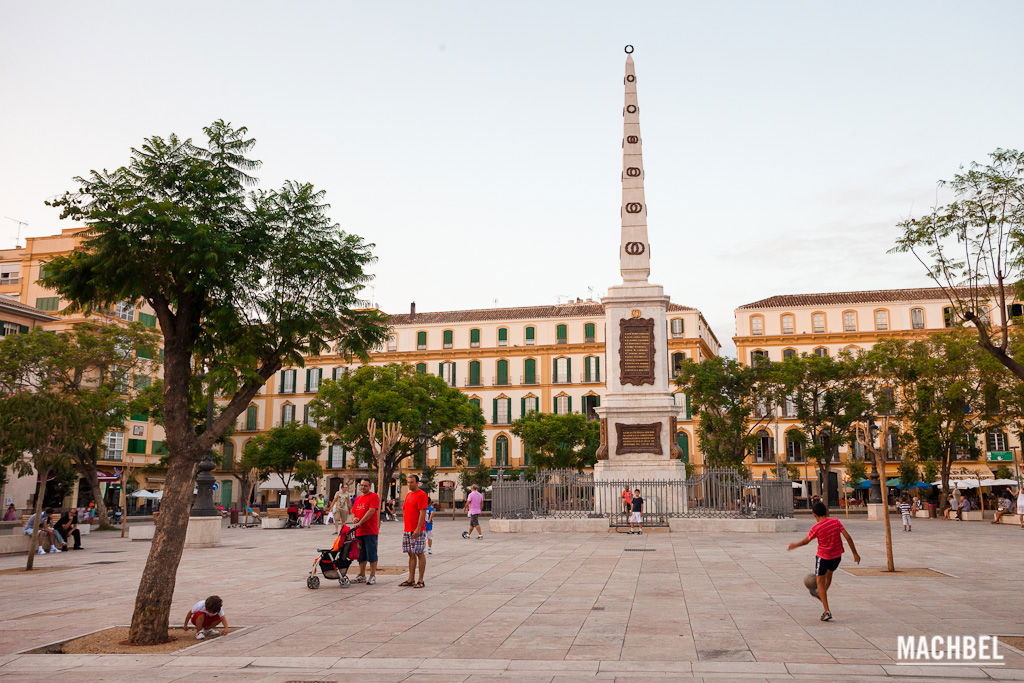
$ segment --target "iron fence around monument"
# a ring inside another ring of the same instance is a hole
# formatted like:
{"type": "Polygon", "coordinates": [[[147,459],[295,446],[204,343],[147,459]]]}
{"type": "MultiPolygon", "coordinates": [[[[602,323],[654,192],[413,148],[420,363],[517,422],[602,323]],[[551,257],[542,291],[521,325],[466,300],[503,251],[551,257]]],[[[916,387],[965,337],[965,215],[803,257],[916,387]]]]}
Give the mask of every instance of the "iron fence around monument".
{"type": "Polygon", "coordinates": [[[567,518],[607,518],[612,526],[626,526],[629,516],[622,498],[622,491],[639,489],[644,500],[644,526],[665,526],[672,517],[745,518],[784,518],[793,516],[793,484],[784,470],[779,477],[746,478],[731,468],[712,468],[683,480],[647,480],[643,479],[595,480],[592,474],[560,469],[539,471],[531,480],[524,474],[513,480],[500,473],[492,486],[492,515],[497,519],[567,518]]]}

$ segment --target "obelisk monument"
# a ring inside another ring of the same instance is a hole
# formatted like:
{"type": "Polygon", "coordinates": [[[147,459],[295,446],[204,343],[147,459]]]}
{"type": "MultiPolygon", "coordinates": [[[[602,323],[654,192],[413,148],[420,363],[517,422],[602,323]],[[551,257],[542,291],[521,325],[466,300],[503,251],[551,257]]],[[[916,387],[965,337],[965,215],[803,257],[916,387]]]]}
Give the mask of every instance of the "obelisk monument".
{"type": "Polygon", "coordinates": [[[597,412],[601,420],[601,441],[594,473],[597,480],[685,479],[685,467],[675,442],[676,423],[682,409],[676,406],[669,388],[668,334],[666,313],[669,301],[661,286],[649,282],[650,260],[639,113],[632,46],[626,46],[622,184],[621,229],[619,252],[621,284],[611,287],[603,301],[606,319],[606,342],[607,392],[597,412]]]}

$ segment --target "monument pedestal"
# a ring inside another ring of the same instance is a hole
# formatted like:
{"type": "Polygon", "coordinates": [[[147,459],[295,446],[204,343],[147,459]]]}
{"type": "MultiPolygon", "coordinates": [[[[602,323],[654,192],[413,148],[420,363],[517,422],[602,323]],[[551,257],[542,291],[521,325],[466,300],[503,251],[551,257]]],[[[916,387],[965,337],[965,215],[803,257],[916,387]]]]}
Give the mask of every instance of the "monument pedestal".
{"type": "Polygon", "coordinates": [[[201,517],[189,516],[184,548],[208,548],[220,545],[222,526],[222,518],[218,515],[213,517],[205,516],[201,517]]]}
{"type": "Polygon", "coordinates": [[[870,520],[875,521],[883,519],[888,512],[886,505],[879,503],[869,503],[867,506],[867,518],[870,520]]]}

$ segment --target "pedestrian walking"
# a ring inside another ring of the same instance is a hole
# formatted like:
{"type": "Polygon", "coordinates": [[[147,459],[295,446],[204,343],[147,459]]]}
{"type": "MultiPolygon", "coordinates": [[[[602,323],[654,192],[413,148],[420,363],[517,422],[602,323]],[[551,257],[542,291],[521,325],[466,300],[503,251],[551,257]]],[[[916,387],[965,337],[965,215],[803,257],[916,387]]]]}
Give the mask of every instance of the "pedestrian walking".
{"type": "Polygon", "coordinates": [[[912,507],[909,501],[904,497],[898,506],[902,517],[902,522],[904,527],[904,531],[908,532],[912,531],[912,515],[911,511],[912,507]]]}
{"type": "Polygon", "coordinates": [[[426,510],[425,527],[425,532],[427,547],[427,553],[428,555],[432,554],[432,536],[433,518],[435,511],[432,500],[428,495],[428,506],[426,510]]]}
{"type": "Polygon", "coordinates": [[[420,588],[425,588],[424,577],[426,564],[425,545],[425,521],[429,502],[426,493],[419,488],[419,475],[412,474],[407,477],[409,492],[406,496],[403,506],[403,532],[402,549],[408,556],[409,578],[398,585],[407,587],[420,588]],[[417,567],[419,572],[418,581],[416,577],[417,567]]]}
{"type": "Polygon", "coordinates": [[[816,592],[812,592],[820,601],[824,610],[820,618],[821,621],[831,621],[833,617],[829,607],[827,595],[831,584],[834,571],[839,567],[844,549],[842,539],[845,538],[853,555],[855,563],[860,564],[860,558],[852,538],[838,519],[829,517],[828,508],[820,501],[811,506],[816,522],[802,541],[789,544],[788,549],[790,551],[808,544],[812,539],[816,539],[818,544],[815,562],[816,592]]]}
{"type": "Polygon", "coordinates": [[[328,521],[334,524],[335,528],[335,534],[340,533],[340,527],[347,522],[348,512],[346,508],[346,498],[340,488],[336,493],[331,502],[328,517],[328,521]]]}
{"type": "Polygon", "coordinates": [[[358,561],[360,569],[354,582],[372,585],[376,583],[375,576],[378,564],[379,519],[380,499],[378,494],[371,491],[371,484],[369,479],[365,478],[360,480],[358,485],[359,493],[352,506],[353,527],[359,542],[359,554],[358,561]],[[370,575],[366,575],[367,565],[369,565],[370,575]]]}
{"type": "Polygon", "coordinates": [[[479,516],[482,512],[484,497],[479,491],[477,485],[473,484],[466,501],[466,505],[467,515],[469,519],[469,529],[461,534],[465,540],[471,537],[475,527],[477,531],[477,540],[482,539],[482,533],[479,521],[479,516]]]}
{"type": "Polygon", "coordinates": [[[641,496],[640,489],[635,489],[631,499],[631,512],[629,521],[630,525],[630,533],[643,534],[643,522],[644,500],[641,496]],[[633,529],[636,524],[636,530],[633,529]]]}

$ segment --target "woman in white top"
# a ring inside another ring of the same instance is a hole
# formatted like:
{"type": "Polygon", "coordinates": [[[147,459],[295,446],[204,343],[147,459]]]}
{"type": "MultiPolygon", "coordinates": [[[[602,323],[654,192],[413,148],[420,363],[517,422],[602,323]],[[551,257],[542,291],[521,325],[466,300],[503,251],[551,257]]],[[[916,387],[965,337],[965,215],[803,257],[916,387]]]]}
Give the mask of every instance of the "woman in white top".
{"type": "Polygon", "coordinates": [[[348,501],[347,497],[343,495],[343,491],[339,489],[332,500],[330,506],[330,514],[335,528],[336,534],[340,532],[340,526],[347,521],[348,513],[348,501]]]}
{"type": "Polygon", "coordinates": [[[1021,528],[1024,528],[1024,486],[1018,489],[1016,500],[1016,510],[1018,514],[1020,520],[1020,524],[1021,528]]]}

